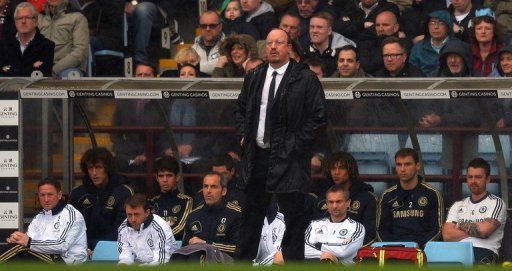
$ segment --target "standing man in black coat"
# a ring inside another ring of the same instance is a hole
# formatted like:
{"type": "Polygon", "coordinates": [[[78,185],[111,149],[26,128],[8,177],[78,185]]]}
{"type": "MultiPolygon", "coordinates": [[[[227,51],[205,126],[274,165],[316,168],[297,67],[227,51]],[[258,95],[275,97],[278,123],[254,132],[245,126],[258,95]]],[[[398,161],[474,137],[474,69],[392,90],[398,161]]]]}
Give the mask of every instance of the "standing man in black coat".
{"type": "Polygon", "coordinates": [[[38,30],[37,25],[38,12],[31,3],[23,2],[17,5],[14,15],[15,24],[17,32],[16,35],[9,35],[4,43],[2,42],[0,48],[0,76],[20,76],[29,77],[33,71],[40,70],[44,76],[51,76],[51,72],[53,64],[54,52],[55,43],[45,38],[38,30]]]}
{"type": "Polygon", "coordinates": [[[236,127],[243,153],[241,165],[242,177],[245,184],[246,202],[242,209],[242,221],[237,256],[243,259],[252,259],[256,256],[260,235],[255,233],[261,232],[263,219],[272,194],[276,194],[280,210],[285,215],[286,232],[283,238],[282,247],[284,260],[304,260],[304,236],[306,225],[303,207],[310,177],[310,168],[311,150],[315,137],[326,124],[325,105],[325,97],[322,86],[316,76],[306,65],[297,63],[289,58],[288,54],[291,49],[291,39],[283,29],[273,29],[266,38],[265,49],[269,63],[263,65],[246,75],[241,93],[238,98],[235,114],[236,127]]]}

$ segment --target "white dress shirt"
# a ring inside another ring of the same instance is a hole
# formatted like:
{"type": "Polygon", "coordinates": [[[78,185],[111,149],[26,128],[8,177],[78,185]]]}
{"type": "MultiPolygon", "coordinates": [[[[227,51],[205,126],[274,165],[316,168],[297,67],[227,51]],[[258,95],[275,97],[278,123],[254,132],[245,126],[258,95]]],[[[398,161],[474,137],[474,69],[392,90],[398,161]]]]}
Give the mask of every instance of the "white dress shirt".
{"type": "Polygon", "coordinates": [[[268,67],[264,84],[262,94],[260,108],[259,120],[257,133],[256,140],[257,145],[261,148],[269,148],[270,146],[264,143],[265,124],[269,91],[269,90],[273,72],[275,71],[277,72],[274,93],[274,97],[277,98],[276,93],[279,87],[280,83],[289,64],[288,62],[276,70],[269,65],[268,67]]]}

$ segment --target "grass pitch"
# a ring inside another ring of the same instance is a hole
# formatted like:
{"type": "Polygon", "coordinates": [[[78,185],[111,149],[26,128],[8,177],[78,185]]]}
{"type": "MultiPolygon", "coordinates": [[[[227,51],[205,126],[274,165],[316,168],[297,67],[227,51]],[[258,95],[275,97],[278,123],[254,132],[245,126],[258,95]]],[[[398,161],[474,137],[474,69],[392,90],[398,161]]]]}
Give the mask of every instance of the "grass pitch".
{"type": "Polygon", "coordinates": [[[291,270],[306,271],[320,271],[341,270],[367,271],[387,271],[426,270],[445,271],[468,270],[487,270],[491,271],[498,270],[504,270],[501,266],[485,267],[478,267],[446,266],[427,266],[420,268],[410,265],[398,265],[388,266],[381,268],[371,265],[356,265],[348,267],[337,265],[321,264],[306,262],[308,263],[293,263],[282,266],[260,267],[253,267],[249,264],[240,263],[228,265],[207,265],[202,267],[198,264],[188,263],[178,263],[162,266],[150,267],[128,266],[117,266],[116,264],[90,263],[78,266],[67,266],[63,264],[47,265],[48,264],[9,263],[0,265],[0,271],[65,271],[69,270],[76,271],[133,271],[137,270],[160,271],[190,271],[194,270],[215,271],[226,270],[230,271],[273,270],[287,271],[291,270]]]}

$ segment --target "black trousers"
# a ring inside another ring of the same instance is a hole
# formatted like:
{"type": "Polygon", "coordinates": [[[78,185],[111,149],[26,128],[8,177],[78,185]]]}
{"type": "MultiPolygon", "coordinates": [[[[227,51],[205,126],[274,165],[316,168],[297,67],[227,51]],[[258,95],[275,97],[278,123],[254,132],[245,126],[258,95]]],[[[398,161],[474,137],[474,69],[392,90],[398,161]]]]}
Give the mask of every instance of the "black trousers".
{"type": "MultiPolygon", "coordinates": [[[[272,196],[273,194],[266,192],[266,180],[269,164],[269,151],[256,147],[255,160],[252,177],[250,178],[245,191],[246,197],[246,201],[242,209],[242,219],[240,231],[239,240],[237,247],[237,258],[245,260],[251,260],[255,258],[257,253],[264,218],[272,196]]],[[[291,192],[289,193],[277,193],[276,196],[279,207],[279,211],[284,215],[286,230],[281,245],[284,261],[296,261],[304,259],[304,238],[306,226],[304,210],[305,194],[300,192],[291,192]]]]}
{"type": "Polygon", "coordinates": [[[492,251],[491,250],[479,247],[473,247],[474,254],[475,260],[475,265],[495,265],[498,261],[498,255],[496,254],[492,251]]]}
{"type": "Polygon", "coordinates": [[[25,262],[29,261],[42,262],[50,264],[56,263],[58,262],[63,263],[63,260],[57,255],[50,255],[32,251],[25,247],[19,245],[11,244],[0,247],[0,264],[7,262],[25,262]]]}

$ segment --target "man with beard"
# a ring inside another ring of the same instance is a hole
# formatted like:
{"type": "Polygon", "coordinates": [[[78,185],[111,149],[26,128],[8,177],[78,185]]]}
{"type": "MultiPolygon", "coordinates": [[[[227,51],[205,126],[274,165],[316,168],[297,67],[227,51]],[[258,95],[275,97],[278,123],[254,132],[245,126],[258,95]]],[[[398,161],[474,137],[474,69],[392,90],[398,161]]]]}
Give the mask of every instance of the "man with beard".
{"type": "Polygon", "coordinates": [[[506,204],[501,198],[488,192],[486,187],[490,180],[490,166],[488,162],[481,158],[476,158],[468,163],[466,181],[471,195],[463,200],[455,202],[450,209],[442,230],[443,240],[449,241],[472,242],[476,264],[495,264],[498,259],[498,252],[500,248],[504,232],[505,223],[507,219],[506,204]]]}

